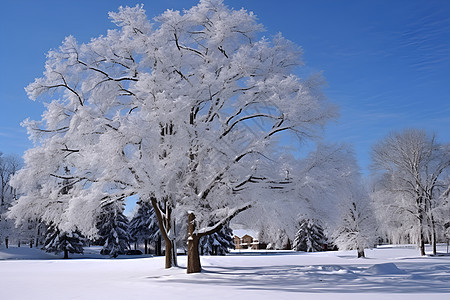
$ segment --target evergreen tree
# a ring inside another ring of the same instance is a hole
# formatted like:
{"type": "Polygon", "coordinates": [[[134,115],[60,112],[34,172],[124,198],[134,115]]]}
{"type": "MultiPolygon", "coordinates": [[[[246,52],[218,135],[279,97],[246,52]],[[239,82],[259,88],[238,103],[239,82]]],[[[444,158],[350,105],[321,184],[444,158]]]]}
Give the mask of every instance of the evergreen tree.
{"type": "Polygon", "coordinates": [[[296,251],[314,252],[323,250],[323,245],[325,241],[324,231],[318,220],[311,219],[305,218],[300,221],[298,230],[295,236],[293,247],[296,251]]]}
{"type": "Polygon", "coordinates": [[[139,201],[137,202],[138,208],[135,214],[131,220],[129,224],[129,229],[128,231],[131,239],[137,242],[144,241],[145,245],[145,254],[148,254],[148,242],[155,242],[155,251],[156,255],[161,255],[161,235],[159,231],[159,228],[157,219],[151,203],[139,201]]]}
{"type": "Polygon", "coordinates": [[[124,205],[123,200],[119,202],[108,202],[103,205],[101,214],[99,215],[97,223],[98,233],[99,236],[98,241],[104,247],[101,251],[102,254],[114,257],[125,252],[125,250],[129,248],[129,243],[130,239],[128,231],[128,220],[124,213],[124,205]]]}
{"type": "Polygon", "coordinates": [[[225,224],[222,229],[217,232],[210,235],[204,236],[200,239],[199,243],[200,255],[224,255],[229,252],[229,249],[234,249],[233,232],[229,226],[225,224]]]}
{"type": "Polygon", "coordinates": [[[57,225],[51,224],[48,228],[46,233],[44,246],[43,249],[47,252],[53,252],[57,254],[64,251],[64,259],[68,259],[68,253],[83,253],[83,239],[78,231],[68,232],[63,231],[59,229],[57,225]]]}

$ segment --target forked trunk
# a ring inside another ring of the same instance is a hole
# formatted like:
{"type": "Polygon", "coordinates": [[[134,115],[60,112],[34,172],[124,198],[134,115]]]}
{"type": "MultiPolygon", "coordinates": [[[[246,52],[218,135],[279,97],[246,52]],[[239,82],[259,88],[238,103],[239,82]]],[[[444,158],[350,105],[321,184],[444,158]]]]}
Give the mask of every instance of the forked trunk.
{"type": "Polygon", "coordinates": [[[161,212],[159,207],[155,198],[151,198],[151,202],[155,212],[157,218],[160,231],[165,243],[165,268],[170,268],[176,265],[176,250],[174,247],[173,241],[169,238],[168,232],[170,229],[170,212],[168,208],[166,211],[166,215],[164,219],[161,212]]]}

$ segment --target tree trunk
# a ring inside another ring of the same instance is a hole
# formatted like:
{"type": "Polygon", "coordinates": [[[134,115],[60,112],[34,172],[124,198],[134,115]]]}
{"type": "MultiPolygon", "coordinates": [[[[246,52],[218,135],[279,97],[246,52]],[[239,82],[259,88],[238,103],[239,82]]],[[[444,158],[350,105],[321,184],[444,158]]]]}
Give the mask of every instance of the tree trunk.
{"type": "Polygon", "coordinates": [[[431,232],[432,238],[432,254],[435,255],[437,254],[437,241],[436,226],[433,214],[431,217],[432,233],[431,232]]]}
{"type": "Polygon", "coordinates": [[[194,233],[195,231],[195,215],[190,212],[188,220],[188,250],[187,257],[188,255],[187,270],[187,274],[193,273],[197,273],[201,272],[201,265],[199,251],[199,239],[200,239],[198,235],[194,233]]]}
{"type": "Polygon", "coordinates": [[[358,248],[357,251],[357,257],[360,258],[365,258],[364,248],[358,248]]]}
{"type": "Polygon", "coordinates": [[[199,237],[195,235],[191,238],[189,238],[188,243],[188,258],[187,273],[198,273],[202,271],[199,252],[199,237]]]}
{"type": "Polygon", "coordinates": [[[68,259],[69,258],[68,254],[68,250],[66,249],[64,249],[64,255],[63,259],[68,259]]]}
{"type": "Polygon", "coordinates": [[[173,255],[173,250],[172,241],[169,239],[164,239],[165,245],[165,267],[166,269],[170,268],[174,266],[173,255]]]}
{"type": "Polygon", "coordinates": [[[146,239],[144,240],[145,248],[145,254],[148,254],[148,240],[146,239]]]}
{"type": "Polygon", "coordinates": [[[419,235],[419,247],[421,256],[425,256],[426,255],[425,250],[424,234],[423,233],[422,229],[421,227],[421,231],[419,235]]]}
{"type": "Polygon", "coordinates": [[[418,243],[419,245],[421,257],[426,255],[425,250],[425,246],[424,237],[425,239],[424,232],[423,224],[424,220],[424,211],[421,206],[423,202],[419,201],[418,200],[419,208],[419,212],[418,210],[419,218],[418,217],[419,225],[419,239],[418,243]]]}
{"type": "Polygon", "coordinates": [[[155,198],[152,198],[151,201],[153,207],[157,218],[160,231],[165,243],[165,269],[170,268],[177,264],[174,255],[174,248],[171,240],[168,234],[168,232],[170,229],[171,222],[170,218],[170,211],[167,206],[166,212],[166,216],[164,218],[155,198]]]}
{"type": "Polygon", "coordinates": [[[161,235],[159,235],[157,240],[156,243],[155,248],[155,252],[156,256],[160,256],[162,255],[161,246],[162,241],[161,239],[161,235]]]}

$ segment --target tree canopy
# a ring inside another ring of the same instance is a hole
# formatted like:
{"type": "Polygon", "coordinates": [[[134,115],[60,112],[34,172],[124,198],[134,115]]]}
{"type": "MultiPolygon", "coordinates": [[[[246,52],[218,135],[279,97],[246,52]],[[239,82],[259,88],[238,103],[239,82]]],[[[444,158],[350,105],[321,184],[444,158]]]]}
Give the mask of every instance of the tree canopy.
{"type": "MultiPolygon", "coordinates": [[[[86,236],[96,235],[95,222],[105,203],[117,201],[131,195],[139,195],[141,201],[152,202],[166,245],[166,255],[174,240],[176,219],[188,223],[189,239],[198,250],[198,238],[219,230],[240,212],[268,198],[260,195],[274,192],[270,187],[275,181],[285,179],[285,170],[276,164],[283,147],[278,136],[288,134],[302,140],[318,135],[323,125],[336,116],[336,110],[324,97],[321,91],[322,81],[320,76],[301,78],[293,73],[301,64],[302,49],[279,34],[271,38],[262,36],[263,27],[251,11],[230,9],[219,0],[201,0],[199,4],[184,12],[168,10],[150,22],[142,6],[122,7],[108,15],[117,28],[80,45],[73,36],[67,37],[59,48],[49,51],[43,76],[37,79],[25,89],[32,100],[44,95],[50,99],[42,120],[24,122],[37,145],[25,153],[25,167],[14,177],[13,184],[23,194],[11,213],[16,216],[38,215],[44,222],[57,224],[66,231],[80,230],[86,236]],[[69,195],[63,195],[58,192],[63,182],[70,186],[69,195]]],[[[167,257],[166,267],[173,263],[167,257]]]]}

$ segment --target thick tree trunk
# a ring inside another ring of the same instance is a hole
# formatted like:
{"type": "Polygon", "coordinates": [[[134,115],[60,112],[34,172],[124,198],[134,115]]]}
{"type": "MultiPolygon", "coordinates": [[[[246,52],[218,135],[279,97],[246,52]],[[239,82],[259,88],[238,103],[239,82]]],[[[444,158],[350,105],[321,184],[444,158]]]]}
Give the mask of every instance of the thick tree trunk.
{"type": "Polygon", "coordinates": [[[192,213],[190,213],[188,219],[188,250],[187,257],[188,255],[187,272],[188,274],[193,273],[197,273],[201,272],[201,265],[199,251],[199,241],[200,237],[195,233],[195,215],[192,213]]]}
{"type": "Polygon", "coordinates": [[[63,259],[68,259],[69,257],[68,253],[69,253],[67,249],[64,249],[64,255],[63,259]]]}
{"type": "Polygon", "coordinates": [[[191,238],[193,239],[189,238],[188,243],[188,256],[187,273],[198,273],[202,271],[199,252],[199,240],[198,236],[195,235],[191,238]]]}

